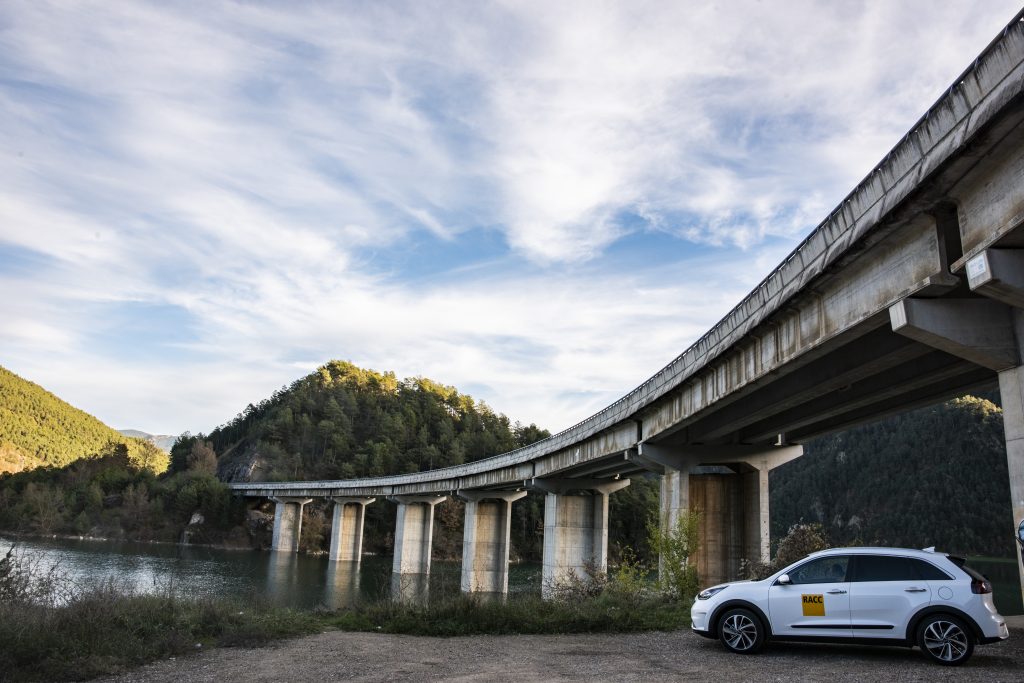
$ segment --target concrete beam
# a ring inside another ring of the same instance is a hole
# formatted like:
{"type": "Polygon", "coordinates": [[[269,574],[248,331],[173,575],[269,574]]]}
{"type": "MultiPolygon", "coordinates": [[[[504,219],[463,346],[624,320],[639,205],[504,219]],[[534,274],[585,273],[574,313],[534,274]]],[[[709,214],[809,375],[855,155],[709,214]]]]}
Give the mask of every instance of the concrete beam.
{"type": "Polygon", "coordinates": [[[430,574],[434,506],[446,500],[448,496],[401,495],[389,497],[392,502],[398,503],[394,549],[393,574],[430,574]]]}
{"type": "Polygon", "coordinates": [[[572,485],[564,485],[548,480],[550,487],[545,499],[542,580],[542,597],[548,598],[557,592],[559,586],[574,579],[585,581],[593,579],[593,573],[604,573],[607,569],[608,521],[608,495],[625,487],[631,482],[627,479],[614,481],[599,480],[589,488],[593,495],[567,495],[564,491],[580,490],[579,480],[572,480],[572,485]]]}
{"type": "Polygon", "coordinates": [[[644,442],[639,442],[637,457],[665,469],[683,471],[699,465],[742,463],[749,465],[755,469],[772,469],[803,455],[803,445],[789,445],[771,446],[740,444],[714,445],[688,444],[666,446],[644,442]]]}
{"type": "Polygon", "coordinates": [[[276,497],[271,499],[275,504],[275,515],[271,550],[279,552],[297,552],[299,548],[302,520],[302,512],[305,505],[311,502],[311,498],[276,497]]]}
{"type": "Polygon", "coordinates": [[[845,430],[872,421],[893,415],[905,413],[916,408],[931,405],[975,391],[994,388],[997,378],[996,374],[985,368],[974,366],[962,361],[959,366],[961,372],[941,378],[932,378],[933,382],[868,404],[859,409],[848,411],[827,419],[812,421],[804,426],[787,433],[792,440],[803,443],[811,439],[845,430]]]}
{"type": "Polygon", "coordinates": [[[971,290],[990,298],[1019,309],[1024,309],[1024,250],[996,249],[986,249],[966,261],[966,272],[971,290]]]}
{"type": "Polygon", "coordinates": [[[527,488],[551,494],[566,494],[572,491],[592,491],[605,495],[612,493],[630,485],[630,479],[603,479],[581,478],[564,478],[560,479],[548,478],[537,478],[526,482],[527,488]]]}
{"type": "Polygon", "coordinates": [[[780,413],[769,419],[745,427],[739,434],[741,440],[755,442],[769,438],[782,428],[789,436],[810,425],[877,406],[886,399],[907,395],[923,387],[928,387],[940,381],[952,380],[977,367],[962,360],[934,350],[919,344],[914,345],[929,351],[926,355],[914,361],[890,368],[885,372],[869,377],[814,401],[780,413]]]}
{"type": "Polygon", "coordinates": [[[1013,331],[1009,307],[997,301],[968,299],[907,299],[896,302],[889,309],[892,330],[899,334],[990,369],[998,371],[1015,367],[1021,363],[1013,331]]]}
{"type": "MultiPolygon", "coordinates": [[[[910,363],[931,350],[893,333],[886,324],[824,357],[820,358],[789,374],[774,378],[772,382],[748,396],[727,406],[712,411],[687,427],[687,441],[712,443],[720,439],[726,439],[749,425],[760,422],[772,423],[774,416],[829,396],[861,380],[891,368],[910,363]]],[[[776,433],[785,427],[779,426],[776,433]]]]}
{"type": "Polygon", "coordinates": [[[328,559],[332,561],[350,561],[359,562],[361,558],[363,531],[366,505],[375,502],[376,498],[362,497],[333,497],[334,507],[333,512],[330,549],[328,559]]]}
{"type": "Polygon", "coordinates": [[[466,501],[462,562],[461,591],[467,593],[483,593],[506,594],[508,590],[509,549],[511,504],[527,495],[526,491],[507,492],[485,491],[460,491],[458,496],[466,501]]]}

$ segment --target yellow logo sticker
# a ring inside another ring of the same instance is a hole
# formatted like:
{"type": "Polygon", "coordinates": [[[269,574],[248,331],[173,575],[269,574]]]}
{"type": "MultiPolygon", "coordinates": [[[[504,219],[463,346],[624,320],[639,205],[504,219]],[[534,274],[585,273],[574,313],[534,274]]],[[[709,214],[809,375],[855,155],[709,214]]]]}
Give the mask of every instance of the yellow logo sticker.
{"type": "Polygon", "coordinates": [[[819,594],[802,594],[802,600],[803,616],[825,616],[825,609],[823,595],[819,594]]]}

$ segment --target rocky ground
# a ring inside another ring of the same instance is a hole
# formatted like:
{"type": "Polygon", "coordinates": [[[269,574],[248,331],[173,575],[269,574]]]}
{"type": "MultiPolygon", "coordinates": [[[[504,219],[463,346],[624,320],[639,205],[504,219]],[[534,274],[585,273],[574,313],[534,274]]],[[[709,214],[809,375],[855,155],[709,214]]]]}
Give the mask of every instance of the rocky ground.
{"type": "Polygon", "coordinates": [[[1011,639],[994,645],[978,647],[971,661],[959,668],[942,667],[926,661],[918,649],[773,643],[759,656],[740,656],[727,653],[719,643],[698,637],[686,631],[631,634],[593,634],[435,638],[333,631],[255,649],[221,649],[161,662],[115,677],[103,679],[104,683],[188,683],[232,681],[438,681],[702,681],[897,681],[1018,682],[1024,680],[1024,617],[1010,617],[1011,639]]]}

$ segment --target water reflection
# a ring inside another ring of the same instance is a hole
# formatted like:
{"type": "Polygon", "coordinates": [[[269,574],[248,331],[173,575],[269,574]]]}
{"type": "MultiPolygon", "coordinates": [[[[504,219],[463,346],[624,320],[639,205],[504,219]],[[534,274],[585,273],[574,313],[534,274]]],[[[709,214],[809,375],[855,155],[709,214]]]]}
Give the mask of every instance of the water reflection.
{"type": "Polygon", "coordinates": [[[328,561],[326,572],[325,607],[334,610],[352,607],[359,601],[360,593],[361,563],[357,561],[328,561]]]}
{"type": "Polygon", "coordinates": [[[391,582],[391,598],[404,604],[411,604],[424,605],[428,602],[430,589],[430,574],[408,574],[392,573],[391,582]]]}
{"type": "Polygon", "coordinates": [[[295,594],[299,575],[298,567],[299,559],[298,554],[283,552],[271,552],[267,561],[266,582],[266,593],[277,603],[288,603],[295,594]]]}

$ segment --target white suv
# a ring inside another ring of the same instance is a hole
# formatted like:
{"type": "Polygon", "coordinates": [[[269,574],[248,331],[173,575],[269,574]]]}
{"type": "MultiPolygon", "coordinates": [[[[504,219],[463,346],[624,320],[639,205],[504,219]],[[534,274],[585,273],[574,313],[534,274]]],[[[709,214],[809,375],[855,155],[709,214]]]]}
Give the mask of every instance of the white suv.
{"type": "Polygon", "coordinates": [[[991,585],[982,575],[965,565],[962,559],[933,551],[891,548],[838,548],[816,552],[761,581],[742,581],[710,587],[698,595],[691,610],[692,630],[703,637],[719,638],[729,651],[746,654],[758,652],[769,639],[919,646],[930,659],[944,665],[960,665],[971,656],[975,644],[987,644],[1008,638],[1008,627],[994,606],[991,585]]]}

